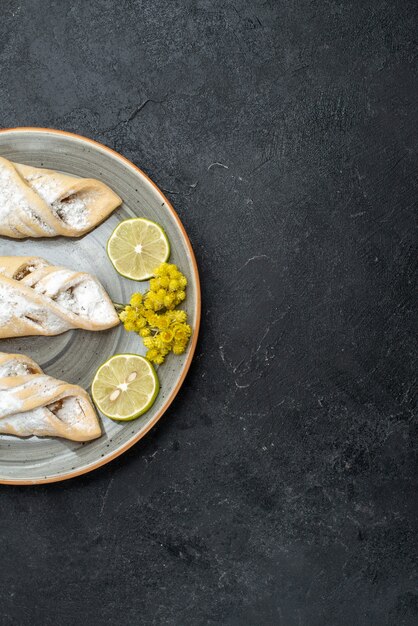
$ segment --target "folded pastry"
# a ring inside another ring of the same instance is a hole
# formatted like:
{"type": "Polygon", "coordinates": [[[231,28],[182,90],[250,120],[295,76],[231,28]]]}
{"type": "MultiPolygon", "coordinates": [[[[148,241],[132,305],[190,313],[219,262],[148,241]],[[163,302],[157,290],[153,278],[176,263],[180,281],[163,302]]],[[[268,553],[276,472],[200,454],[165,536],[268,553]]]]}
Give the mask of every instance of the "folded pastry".
{"type": "Polygon", "coordinates": [[[78,178],[51,170],[14,163],[0,156],[0,234],[14,238],[37,237],[53,237],[59,235],[70,237],[77,237],[91,230],[110,215],[122,202],[119,196],[103,183],[94,179],[78,178]]]}
{"type": "Polygon", "coordinates": [[[24,437],[32,435],[60,437],[77,441],[88,441],[101,436],[101,429],[97,416],[87,392],[77,385],[72,385],[44,374],[41,369],[32,359],[23,355],[0,353],[0,433],[24,437]]]}
{"type": "Polygon", "coordinates": [[[54,265],[38,257],[8,257],[0,257],[0,338],[6,338],[35,335],[57,335],[74,328],[96,331],[108,329],[118,324],[119,320],[111,300],[98,280],[88,273],[78,272],[54,265]]]}

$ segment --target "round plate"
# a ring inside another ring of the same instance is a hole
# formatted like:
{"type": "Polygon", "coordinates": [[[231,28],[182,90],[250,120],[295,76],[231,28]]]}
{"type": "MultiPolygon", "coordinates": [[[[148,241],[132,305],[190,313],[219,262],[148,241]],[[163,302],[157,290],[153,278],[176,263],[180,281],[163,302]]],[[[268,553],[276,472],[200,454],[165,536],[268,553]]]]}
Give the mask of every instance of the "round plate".
{"type": "MultiPolygon", "coordinates": [[[[82,444],[60,439],[32,437],[25,439],[0,435],[0,483],[29,484],[60,481],[91,471],[120,455],[145,435],[164,413],[178,392],[189,368],[196,345],[200,318],[200,288],[197,266],[191,245],[183,226],[170,203],[156,186],[143,172],[122,156],[95,141],[70,133],[50,129],[28,128],[0,130],[0,155],[20,163],[53,169],[79,176],[96,178],[108,184],[123,200],[123,204],[102,225],[80,239],[63,238],[14,240],[0,236],[0,255],[34,255],[43,257],[56,264],[92,273],[98,277],[113,300],[126,303],[133,292],[146,290],[149,282],[139,283],[123,278],[115,271],[106,254],[106,243],[115,226],[122,220],[136,216],[143,216],[161,224],[169,238],[171,246],[170,262],[176,263],[189,280],[185,305],[193,333],[187,352],[181,357],[170,355],[164,364],[158,368],[161,390],[154,405],[146,414],[132,422],[120,424],[100,415],[104,434],[97,440],[82,444]]],[[[145,353],[142,341],[135,333],[128,333],[121,326],[105,332],[70,331],[55,337],[34,337],[0,340],[0,352],[19,352],[29,355],[50,375],[89,389],[95,372],[101,363],[115,353],[145,353]]]]}

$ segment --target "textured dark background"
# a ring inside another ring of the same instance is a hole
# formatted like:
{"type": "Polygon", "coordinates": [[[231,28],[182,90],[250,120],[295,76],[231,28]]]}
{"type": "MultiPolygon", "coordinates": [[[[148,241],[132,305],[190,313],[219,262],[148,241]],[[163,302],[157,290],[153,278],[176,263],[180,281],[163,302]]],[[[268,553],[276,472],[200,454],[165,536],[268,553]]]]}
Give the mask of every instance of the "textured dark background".
{"type": "Polygon", "coordinates": [[[396,626],[418,624],[414,445],[418,434],[413,418],[415,348],[413,342],[414,218],[417,123],[414,99],[416,1],[402,0],[198,0],[0,1],[0,126],[35,125],[66,129],[103,141],[142,167],[171,198],[190,235],[200,267],[203,289],[203,324],[196,358],[178,399],[151,434],[121,458],[94,473],[62,484],[29,488],[0,487],[0,621],[2,625],[145,624],[165,625],[396,626]]]}

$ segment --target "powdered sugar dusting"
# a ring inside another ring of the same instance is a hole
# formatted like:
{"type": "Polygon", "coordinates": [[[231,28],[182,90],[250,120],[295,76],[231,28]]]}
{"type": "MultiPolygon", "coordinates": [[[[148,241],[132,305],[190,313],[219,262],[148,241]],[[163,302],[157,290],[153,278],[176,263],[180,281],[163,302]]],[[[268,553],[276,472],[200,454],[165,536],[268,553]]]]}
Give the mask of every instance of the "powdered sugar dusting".
{"type": "Polygon", "coordinates": [[[22,407],[23,401],[19,398],[14,395],[7,389],[0,389],[0,418],[17,411],[22,407]]]}
{"type": "Polygon", "coordinates": [[[15,355],[0,353],[5,360],[0,366],[0,433],[22,437],[35,436],[58,436],[79,441],[91,439],[100,435],[100,428],[92,406],[82,389],[65,383],[42,373],[35,373],[36,369],[30,362],[20,361],[15,355]],[[24,378],[10,378],[20,375],[24,378]]]}
{"type": "Polygon", "coordinates": [[[28,365],[17,360],[14,359],[0,364],[0,378],[4,378],[14,376],[21,376],[29,374],[29,369],[28,365]]]}
{"type": "Polygon", "coordinates": [[[32,209],[28,208],[27,207],[26,211],[30,218],[48,234],[55,234],[55,233],[54,229],[50,226],[35,213],[32,209]]]}
{"type": "Polygon", "coordinates": [[[54,232],[33,210],[29,204],[21,185],[13,174],[13,171],[3,165],[3,167],[0,159],[0,224],[19,235],[19,227],[24,230],[20,231],[24,234],[35,234],[28,225],[21,222],[16,214],[19,209],[27,213],[31,218],[35,222],[41,227],[45,234],[54,234],[54,232]]]}
{"type": "Polygon", "coordinates": [[[81,198],[74,197],[64,201],[57,201],[52,203],[51,207],[56,215],[63,221],[75,229],[80,230],[84,228],[88,225],[88,214],[86,204],[86,202],[81,198]]]}
{"type": "Polygon", "coordinates": [[[115,319],[116,314],[113,306],[108,299],[101,285],[93,278],[84,274],[82,279],[77,278],[71,282],[74,272],[64,269],[59,269],[55,272],[48,274],[37,283],[33,287],[36,292],[51,299],[59,306],[65,310],[76,315],[92,320],[98,323],[112,323],[115,319]]]}
{"type": "Polygon", "coordinates": [[[31,186],[52,209],[56,217],[70,226],[75,229],[81,230],[88,225],[88,214],[86,201],[88,199],[77,194],[70,195],[66,198],[60,198],[62,191],[58,181],[52,176],[39,176],[31,175],[26,178],[31,186]]]}
{"type": "Polygon", "coordinates": [[[51,176],[47,177],[42,173],[34,173],[26,176],[26,180],[30,185],[41,197],[47,204],[50,204],[58,199],[60,194],[60,189],[58,183],[58,181],[51,176]]]}
{"type": "Polygon", "coordinates": [[[37,329],[46,330],[50,333],[61,333],[73,327],[67,321],[63,320],[47,308],[30,301],[18,290],[8,285],[0,284],[0,325],[6,325],[15,318],[23,320],[29,327],[32,326],[37,329]]]}
{"type": "MultiPolygon", "coordinates": [[[[89,218],[88,203],[90,199],[87,193],[73,193],[64,198],[61,183],[54,176],[35,173],[28,175],[25,179],[30,187],[46,204],[57,219],[74,229],[82,231],[89,225],[89,218]]],[[[2,166],[0,160],[0,223],[19,234],[19,225],[23,228],[22,233],[26,235],[39,236],[28,224],[19,224],[19,220],[16,214],[17,208],[23,211],[48,235],[56,234],[54,229],[50,226],[36,213],[25,195],[24,181],[19,181],[18,175],[6,166],[2,166]]]]}
{"type": "Polygon", "coordinates": [[[0,220],[4,223],[8,223],[10,218],[18,206],[26,210],[29,208],[27,204],[26,200],[22,191],[13,178],[12,172],[7,167],[2,167],[0,162],[0,220]]]}
{"type": "Polygon", "coordinates": [[[34,435],[55,435],[56,433],[54,428],[48,421],[48,417],[49,413],[47,408],[40,407],[29,411],[23,412],[8,416],[0,420],[0,433],[4,433],[17,435],[23,437],[34,435]]]}
{"type": "Polygon", "coordinates": [[[82,315],[94,320],[99,323],[112,323],[116,315],[114,307],[105,296],[103,289],[94,279],[87,279],[82,281],[73,288],[72,296],[74,300],[73,309],[78,315],[82,315]]]}
{"type": "Polygon", "coordinates": [[[69,281],[74,274],[73,271],[63,268],[47,274],[36,282],[33,286],[34,290],[38,293],[46,296],[50,298],[55,299],[67,281],[69,281]]]}
{"type": "Polygon", "coordinates": [[[75,425],[79,423],[83,419],[85,415],[82,409],[80,402],[77,398],[73,396],[69,396],[62,401],[62,407],[54,411],[55,415],[62,421],[66,423],[71,425],[75,425]]]}

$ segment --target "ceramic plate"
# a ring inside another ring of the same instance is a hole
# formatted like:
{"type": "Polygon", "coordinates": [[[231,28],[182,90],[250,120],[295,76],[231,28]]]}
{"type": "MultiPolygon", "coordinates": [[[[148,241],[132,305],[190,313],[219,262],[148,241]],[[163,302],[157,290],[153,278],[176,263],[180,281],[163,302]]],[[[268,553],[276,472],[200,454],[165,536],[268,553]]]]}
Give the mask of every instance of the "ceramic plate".
{"type": "MultiPolygon", "coordinates": [[[[148,283],[137,283],[121,277],[113,268],[106,254],[106,243],[115,226],[122,220],[136,216],[143,216],[161,224],[169,237],[172,251],[170,261],[177,264],[186,275],[189,282],[185,307],[194,331],[187,352],[180,357],[170,355],[163,366],[158,368],[161,390],[153,407],[139,419],[125,424],[116,423],[101,415],[103,434],[100,439],[83,444],[52,438],[22,438],[0,435],[0,482],[26,484],[59,481],[90,471],[108,462],[126,450],[145,435],[163,414],[178,392],[189,368],[196,344],[200,317],[200,289],[196,261],[187,235],[176,213],[166,198],[145,174],[125,158],[106,147],[93,141],[73,134],[48,129],[22,128],[0,131],[0,155],[16,162],[59,170],[73,175],[96,178],[108,184],[123,200],[123,205],[106,221],[92,232],[77,240],[64,238],[13,240],[0,236],[0,255],[34,255],[43,257],[59,265],[93,273],[98,277],[114,301],[127,302],[131,293],[146,290],[148,283]]],[[[121,326],[106,332],[71,331],[56,337],[35,337],[0,340],[0,352],[19,352],[29,355],[50,375],[89,389],[95,372],[100,364],[113,354],[127,352],[145,354],[141,339],[134,333],[127,333],[121,326]]]]}

